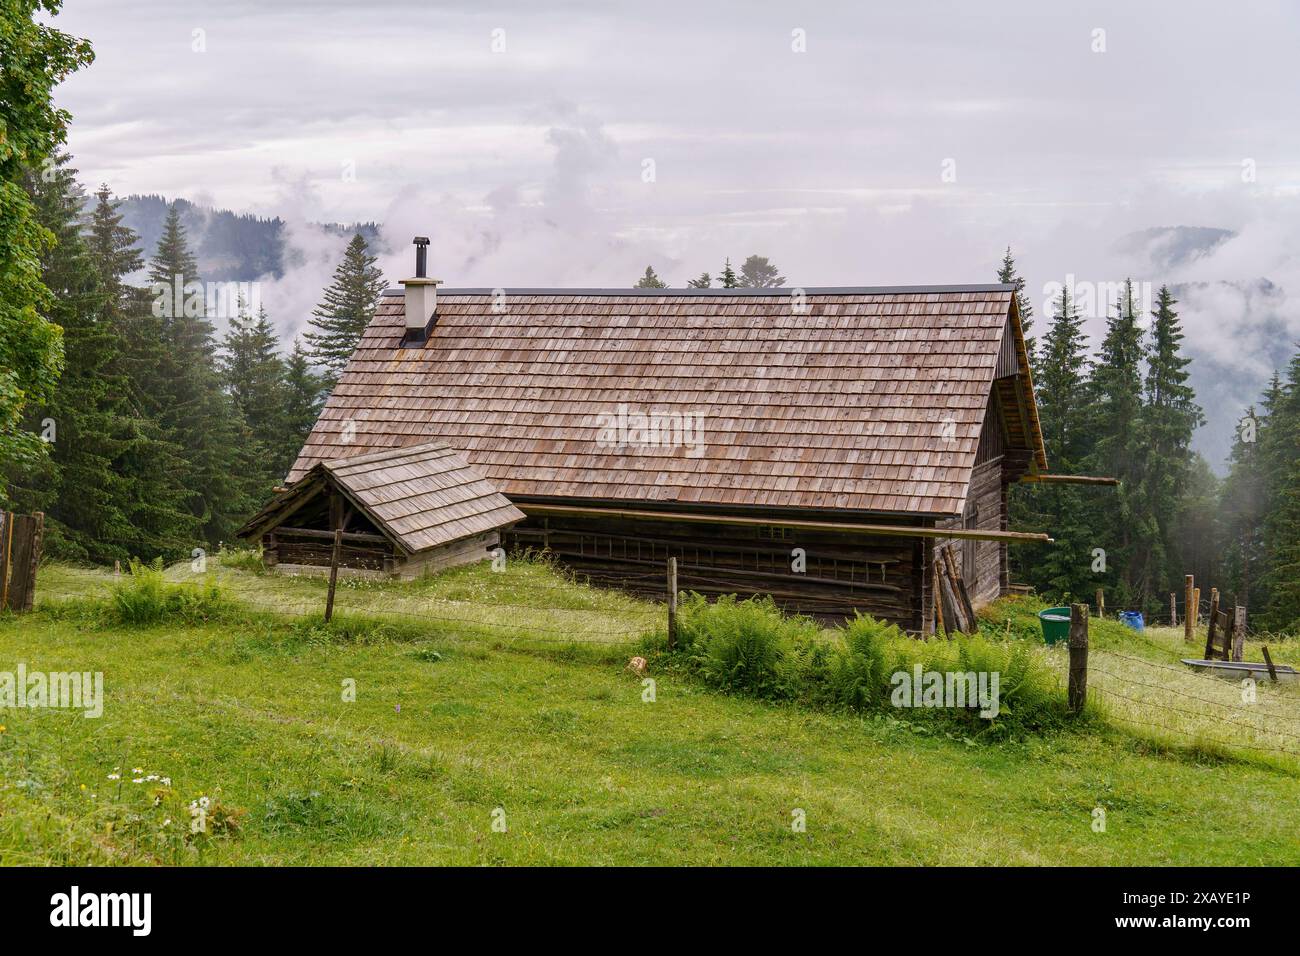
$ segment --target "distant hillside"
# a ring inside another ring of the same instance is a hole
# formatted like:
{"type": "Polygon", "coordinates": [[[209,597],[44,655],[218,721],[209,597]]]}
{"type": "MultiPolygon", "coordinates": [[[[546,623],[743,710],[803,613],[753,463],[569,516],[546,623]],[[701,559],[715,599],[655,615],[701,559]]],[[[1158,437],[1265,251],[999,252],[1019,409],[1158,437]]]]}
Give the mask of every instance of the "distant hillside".
{"type": "MultiPolygon", "coordinates": [[[[183,198],[176,198],[187,235],[198,259],[202,278],[212,281],[252,281],[265,276],[280,278],[292,262],[286,261],[285,236],[286,222],[278,217],[269,219],[196,205],[183,198]]],[[[140,236],[141,246],[147,259],[161,237],[169,200],[159,195],[131,195],[122,200],[123,221],[140,236]]],[[[369,222],[350,225],[334,223],[312,225],[323,232],[344,235],[359,231],[371,239],[378,238],[378,224],[369,222]]]]}

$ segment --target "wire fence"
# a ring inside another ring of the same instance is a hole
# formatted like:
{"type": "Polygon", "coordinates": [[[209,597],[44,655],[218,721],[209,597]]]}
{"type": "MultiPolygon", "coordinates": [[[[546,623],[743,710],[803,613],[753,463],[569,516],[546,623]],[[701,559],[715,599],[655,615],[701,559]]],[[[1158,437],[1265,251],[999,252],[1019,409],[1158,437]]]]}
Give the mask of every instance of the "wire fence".
{"type": "Polygon", "coordinates": [[[1090,654],[1088,664],[1088,692],[1104,705],[1106,719],[1148,738],[1156,731],[1187,747],[1241,750],[1290,758],[1300,758],[1300,685],[1275,683],[1254,677],[1232,680],[1196,672],[1184,665],[1175,665],[1108,650],[1098,650],[1090,654]]]}

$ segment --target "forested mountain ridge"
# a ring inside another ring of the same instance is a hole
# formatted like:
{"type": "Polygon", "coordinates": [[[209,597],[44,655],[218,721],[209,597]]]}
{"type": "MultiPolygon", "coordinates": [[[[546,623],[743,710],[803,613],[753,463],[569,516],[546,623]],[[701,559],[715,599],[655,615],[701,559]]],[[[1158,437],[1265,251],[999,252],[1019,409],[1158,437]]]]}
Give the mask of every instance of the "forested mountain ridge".
{"type": "MultiPolygon", "coordinates": [[[[200,275],[208,281],[251,281],[268,276],[277,280],[296,264],[297,254],[287,240],[288,222],[279,216],[268,218],[200,205],[178,197],[174,201],[197,258],[200,275]]],[[[153,249],[162,236],[170,201],[161,195],[129,195],[121,200],[120,213],[124,224],[137,235],[142,248],[153,249]]],[[[378,241],[379,224],[372,222],[348,225],[333,223],[312,223],[311,227],[324,233],[344,237],[360,232],[373,244],[378,241]]]]}

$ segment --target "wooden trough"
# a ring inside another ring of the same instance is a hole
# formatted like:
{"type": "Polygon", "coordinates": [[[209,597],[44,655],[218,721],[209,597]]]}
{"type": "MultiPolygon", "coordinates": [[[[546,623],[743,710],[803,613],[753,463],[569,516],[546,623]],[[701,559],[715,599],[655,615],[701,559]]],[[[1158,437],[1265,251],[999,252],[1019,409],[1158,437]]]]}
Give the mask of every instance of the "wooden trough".
{"type": "Polygon", "coordinates": [[[1258,681],[1271,680],[1271,672],[1276,675],[1275,679],[1280,682],[1293,682],[1300,679],[1300,673],[1288,665],[1275,664],[1271,666],[1264,662],[1254,662],[1198,659],[1182,659],[1181,663],[1190,667],[1197,672],[1229,679],[1240,679],[1251,677],[1258,681]]]}

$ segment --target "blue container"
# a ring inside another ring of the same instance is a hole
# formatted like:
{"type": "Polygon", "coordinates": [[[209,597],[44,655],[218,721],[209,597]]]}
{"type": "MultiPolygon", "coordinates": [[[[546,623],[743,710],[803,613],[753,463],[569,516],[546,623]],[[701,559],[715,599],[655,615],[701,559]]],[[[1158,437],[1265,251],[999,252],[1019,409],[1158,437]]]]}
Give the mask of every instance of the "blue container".
{"type": "Polygon", "coordinates": [[[1130,611],[1124,611],[1119,613],[1118,618],[1121,623],[1140,633],[1144,631],[1144,618],[1142,612],[1130,611]]]}

